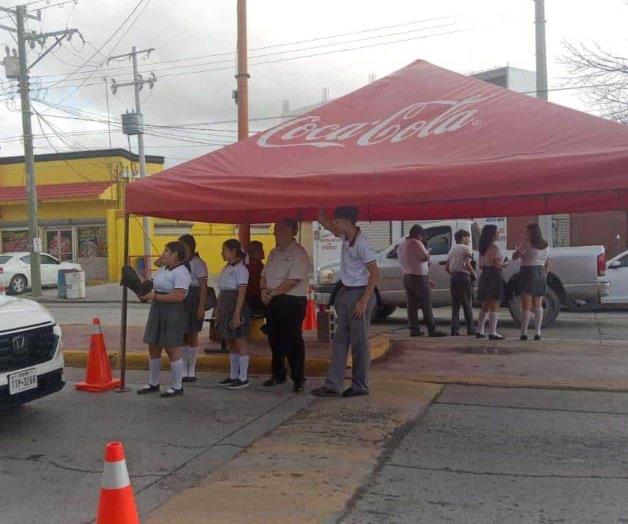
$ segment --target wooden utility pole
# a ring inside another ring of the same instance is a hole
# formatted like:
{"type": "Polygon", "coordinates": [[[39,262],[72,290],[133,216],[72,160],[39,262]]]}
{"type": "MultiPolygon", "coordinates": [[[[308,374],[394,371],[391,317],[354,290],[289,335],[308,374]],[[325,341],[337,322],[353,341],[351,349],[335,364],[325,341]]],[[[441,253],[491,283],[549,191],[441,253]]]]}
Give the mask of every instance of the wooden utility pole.
{"type": "MultiPolygon", "coordinates": [[[[237,65],[238,69],[236,77],[237,83],[236,101],[238,110],[238,140],[249,138],[248,94],[248,80],[250,76],[248,72],[247,41],[247,29],[246,0],[237,0],[237,65]]],[[[250,224],[239,224],[239,240],[246,249],[250,241],[250,224]]]]}

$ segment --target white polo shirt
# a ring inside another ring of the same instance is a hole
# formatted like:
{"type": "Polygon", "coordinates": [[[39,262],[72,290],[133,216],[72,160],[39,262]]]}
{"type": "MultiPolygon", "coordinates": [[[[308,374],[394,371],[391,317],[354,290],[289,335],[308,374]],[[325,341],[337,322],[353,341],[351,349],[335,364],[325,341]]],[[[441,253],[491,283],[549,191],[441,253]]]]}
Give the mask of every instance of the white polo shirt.
{"type": "Polygon", "coordinates": [[[466,262],[471,259],[473,255],[471,247],[462,243],[458,243],[453,246],[450,251],[448,257],[449,267],[450,273],[469,273],[466,267],[466,262]]]}
{"type": "Polygon", "coordinates": [[[352,243],[348,237],[342,237],[341,266],[340,275],[342,284],[348,287],[362,287],[368,285],[369,275],[367,265],[375,261],[376,257],[365,235],[359,231],[352,243]]]}
{"type": "Polygon", "coordinates": [[[236,290],[240,287],[247,286],[249,278],[249,272],[244,263],[244,261],[241,261],[236,264],[229,264],[224,268],[220,274],[218,282],[218,286],[221,291],[236,290]]]}
{"type": "Polygon", "coordinates": [[[176,289],[184,290],[186,296],[191,283],[191,277],[190,272],[184,264],[181,264],[172,269],[165,266],[162,266],[155,275],[153,279],[153,289],[158,293],[170,294],[176,289]]]}
{"type": "Polygon", "coordinates": [[[295,241],[294,241],[284,248],[276,247],[271,251],[267,259],[266,264],[262,272],[262,276],[266,279],[266,284],[269,290],[275,289],[286,280],[295,280],[299,282],[285,295],[300,297],[307,296],[309,289],[309,282],[310,264],[308,255],[304,248],[295,241]]]}
{"type": "Polygon", "coordinates": [[[198,256],[194,255],[188,262],[190,266],[191,280],[191,287],[200,287],[199,279],[208,278],[208,271],[206,263],[198,256]]]}
{"type": "Polygon", "coordinates": [[[523,247],[519,248],[519,251],[521,255],[521,267],[532,266],[544,266],[550,255],[550,250],[549,246],[543,249],[534,248],[529,242],[526,242],[523,247]]]}

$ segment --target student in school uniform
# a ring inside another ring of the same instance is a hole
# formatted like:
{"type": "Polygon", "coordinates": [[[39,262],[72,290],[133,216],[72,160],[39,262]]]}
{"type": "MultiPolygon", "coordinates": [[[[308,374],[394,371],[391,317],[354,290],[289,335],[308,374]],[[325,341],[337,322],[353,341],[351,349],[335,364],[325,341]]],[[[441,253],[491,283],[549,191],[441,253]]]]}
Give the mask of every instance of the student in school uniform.
{"type": "Polygon", "coordinates": [[[160,396],[165,397],[173,397],[183,394],[182,380],[184,367],[182,356],[182,348],[185,344],[186,322],[187,318],[184,303],[187,294],[191,283],[191,275],[185,264],[185,248],[183,243],[176,241],[167,244],[161,257],[163,264],[153,279],[153,291],[140,298],[143,302],[151,302],[148,320],[146,325],[143,342],[149,346],[149,380],[147,385],[138,390],[138,394],[160,393],[160,379],[161,353],[164,349],[169,356],[172,378],[172,384],[160,396]]]}
{"type": "Polygon", "coordinates": [[[463,307],[467,331],[467,335],[475,335],[473,316],[472,301],[473,286],[472,281],[476,278],[474,269],[472,265],[473,254],[470,244],[470,233],[462,229],[456,232],[454,236],[456,243],[449,252],[446,267],[447,272],[450,274],[450,289],[452,297],[452,317],[451,336],[460,336],[460,322],[459,315],[461,306],[463,307]]]}
{"type": "Polygon", "coordinates": [[[246,300],[252,315],[257,315],[264,316],[266,309],[266,305],[262,302],[261,293],[261,287],[262,273],[265,267],[263,261],[265,257],[264,247],[261,241],[251,241],[247,249],[247,253],[246,266],[249,272],[249,281],[247,291],[246,300]]]}
{"type": "Polygon", "coordinates": [[[183,359],[184,363],[183,382],[196,382],[196,364],[199,347],[199,334],[203,328],[205,313],[205,305],[207,297],[207,289],[208,271],[207,266],[196,251],[196,242],[193,236],[189,234],[183,234],[178,240],[184,244],[186,253],[186,263],[191,275],[191,284],[184,303],[187,315],[186,340],[186,345],[183,349],[183,359]]]}
{"type": "Polygon", "coordinates": [[[320,214],[319,223],[335,235],[342,239],[340,281],[334,304],[338,319],[334,337],[332,358],[324,385],[312,391],[313,395],[320,397],[355,397],[369,394],[369,382],[370,350],[368,332],[371,314],[376,302],[375,289],[379,279],[379,271],[374,253],[366,237],[357,226],[358,208],[348,206],[336,208],[333,221],[328,219],[323,209],[320,214]],[[353,364],[351,386],[343,391],[347,360],[347,353],[351,346],[353,364]]]}
{"type": "Polygon", "coordinates": [[[504,337],[497,332],[498,318],[498,312],[504,293],[504,289],[502,269],[507,262],[497,242],[498,236],[498,229],[493,223],[483,226],[479,242],[480,264],[481,273],[478,285],[477,297],[481,304],[478,322],[477,338],[486,338],[485,327],[488,320],[489,326],[489,332],[488,336],[490,340],[504,340],[504,337]]]}
{"type": "Polygon", "coordinates": [[[245,265],[246,254],[243,252],[241,243],[235,239],[230,239],[223,244],[222,257],[227,263],[220,274],[218,283],[219,291],[218,301],[216,309],[216,329],[220,337],[226,341],[229,349],[230,365],[230,374],[228,378],[218,384],[232,390],[241,389],[251,386],[248,377],[249,357],[246,343],[250,328],[250,314],[246,299],[246,294],[249,278],[249,273],[245,265]]]}
{"type": "Polygon", "coordinates": [[[535,340],[541,340],[541,332],[543,317],[542,299],[546,291],[546,279],[549,268],[550,254],[550,247],[543,237],[538,223],[530,223],[526,228],[526,237],[523,243],[517,247],[513,256],[514,260],[522,260],[519,275],[519,280],[521,288],[521,301],[522,311],[520,340],[528,341],[527,333],[530,321],[534,317],[535,325],[535,340]]]}
{"type": "Polygon", "coordinates": [[[293,382],[293,391],[298,394],[304,390],[305,376],[305,345],[302,332],[303,322],[306,314],[310,267],[309,258],[306,251],[296,240],[298,229],[298,221],[289,217],[275,223],[274,231],[276,246],[270,253],[262,274],[261,287],[262,302],[267,305],[268,338],[272,354],[271,377],[262,384],[266,387],[271,387],[285,382],[287,377],[285,359],[289,365],[291,378],[293,382]]]}
{"type": "Polygon", "coordinates": [[[411,227],[408,235],[400,244],[398,248],[398,259],[401,266],[403,277],[403,284],[406,292],[407,302],[407,313],[410,329],[410,336],[414,337],[422,335],[420,329],[418,311],[420,306],[423,312],[424,321],[428,329],[428,336],[433,337],[442,337],[446,334],[437,330],[432,308],[431,295],[431,282],[429,276],[430,254],[424,243],[425,241],[423,226],[416,224],[411,227]]]}

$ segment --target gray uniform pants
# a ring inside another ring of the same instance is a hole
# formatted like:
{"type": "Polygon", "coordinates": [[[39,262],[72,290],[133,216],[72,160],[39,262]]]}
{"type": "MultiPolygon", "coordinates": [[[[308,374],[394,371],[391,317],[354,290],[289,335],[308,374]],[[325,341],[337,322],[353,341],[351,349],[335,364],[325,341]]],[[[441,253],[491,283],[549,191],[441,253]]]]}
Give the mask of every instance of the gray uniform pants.
{"type": "Polygon", "coordinates": [[[407,301],[407,314],[410,328],[417,331],[420,329],[418,313],[419,307],[423,310],[423,318],[430,334],[436,330],[436,324],[433,316],[431,298],[431,290],[428,276],[420,275],[405,275],[403,278],[403,284],[406,291],[407,301]]]}
{"type": "Polygon", "coordinates": [[[351,346],[353,366],[351,388],[356,391],[369,392],[368,378],[370,362],[370,349],[368,333],[372,310],[375,305],[375,296],[372,297],[363,318],[354,318],[353,313],[357,301],[363,296],[365,288],[350,288],[342,287],[336,295],[334,304],[338,319],[334,336],[332,357],[325,383],[325,387],[338,393],[342,392],[347,364],[347,352],[351,346]]]}

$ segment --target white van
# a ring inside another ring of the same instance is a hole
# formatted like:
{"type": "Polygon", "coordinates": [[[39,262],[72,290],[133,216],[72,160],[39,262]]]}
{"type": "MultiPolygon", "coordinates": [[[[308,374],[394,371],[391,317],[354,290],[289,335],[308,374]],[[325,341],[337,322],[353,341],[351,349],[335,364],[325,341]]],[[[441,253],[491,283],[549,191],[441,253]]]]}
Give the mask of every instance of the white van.
{"type": "Polygon", "coordinates": [[[0,409],[14,407],[61,390],[65,384],[63,374],[64,361],[62,351],[61,330],[48,310],[35,301],[17,298],[0,294],[0,409]]]}

